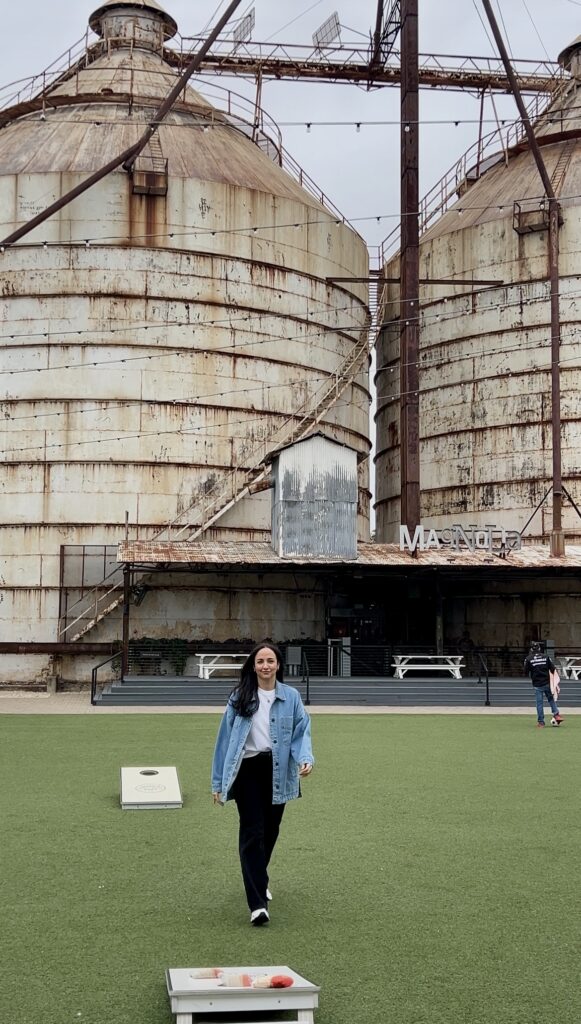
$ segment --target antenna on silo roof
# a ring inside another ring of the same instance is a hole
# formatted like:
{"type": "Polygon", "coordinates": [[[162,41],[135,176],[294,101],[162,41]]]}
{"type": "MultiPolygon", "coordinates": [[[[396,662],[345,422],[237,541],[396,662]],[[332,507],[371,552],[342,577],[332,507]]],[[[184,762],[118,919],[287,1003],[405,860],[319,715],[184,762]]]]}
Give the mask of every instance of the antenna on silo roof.
{"type": "Polygon", "coordinates": [[[232,34],[234,42],[234,52],[241,43],[250,41],[255,24],[255,8],[253,7],[239,22],[232,34]]]}
{"type": "Polygon", "coordinates": [[[334,12],[320,27],[313,35],[313,43],[316,48],[321,49],[338,39],[340,42],[340,25],[338,13],[334,12]]]}

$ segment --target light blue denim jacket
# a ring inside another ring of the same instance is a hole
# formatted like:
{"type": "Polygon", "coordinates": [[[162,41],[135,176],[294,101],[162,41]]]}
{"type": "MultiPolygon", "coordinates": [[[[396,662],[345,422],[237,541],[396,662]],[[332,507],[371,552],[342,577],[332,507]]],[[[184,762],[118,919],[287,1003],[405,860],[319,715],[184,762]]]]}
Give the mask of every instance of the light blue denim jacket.
{"type": "MultiPolygon", "coordinates": [[[[315,764],[311,746],[310,720],[297,689],[276,680],[276,695],[270,710],[270,729],[273,759],[273,804],[285,803],[299,796],[299,766],[305,763],[315,764]]],[[[231,790],[242,761],[245,742],[251,727],[252,717],[245,718],[237,714],[229,701],[221,722],[216,742],[212,767],[212,792],[221,794],[222,801],[232,799],[231,790]]]]}

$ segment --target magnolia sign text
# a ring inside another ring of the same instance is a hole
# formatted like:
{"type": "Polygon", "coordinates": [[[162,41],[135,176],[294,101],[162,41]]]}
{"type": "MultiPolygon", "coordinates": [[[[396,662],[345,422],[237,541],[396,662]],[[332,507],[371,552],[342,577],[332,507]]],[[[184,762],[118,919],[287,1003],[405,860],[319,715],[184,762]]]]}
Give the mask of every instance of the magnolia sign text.
{"type": "Polygon", "coordinates": [[[447,528],[437,530],[418,525],[411,536],[408,526],[400,525],[400,550],[412,552],[446,548],[456,551],[467,550],[471,552],[483,550],[502,555],[521,548],[521,534],[516,530],[510,530],[492,525],[481,527],[474,525],[463,527],[456,523],[447,528]]]}

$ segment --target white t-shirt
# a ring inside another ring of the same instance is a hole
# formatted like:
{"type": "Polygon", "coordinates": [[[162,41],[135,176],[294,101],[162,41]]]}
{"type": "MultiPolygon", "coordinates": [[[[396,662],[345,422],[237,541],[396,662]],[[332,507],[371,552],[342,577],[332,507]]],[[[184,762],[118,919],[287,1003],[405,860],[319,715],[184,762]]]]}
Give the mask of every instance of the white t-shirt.
{"type": "Polygon", "coordinates": [[[243,757],[251,757],[261,752],[272,750],[272,744],[270,732],[270,711],[276,695],[276,690],[264,690],[259,686],[257,690],[259,705],[253,716],[250,730],[246,740],[243,757]]]}

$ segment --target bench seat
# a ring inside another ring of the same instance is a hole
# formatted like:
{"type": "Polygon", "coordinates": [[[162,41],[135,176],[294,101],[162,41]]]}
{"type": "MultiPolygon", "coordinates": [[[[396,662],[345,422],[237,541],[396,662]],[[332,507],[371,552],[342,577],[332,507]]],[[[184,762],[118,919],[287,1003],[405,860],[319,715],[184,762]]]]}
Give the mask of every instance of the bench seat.
{"type": "Polygon", "coordinates": [[[581,673],[581,656],[568,656],[570,657],[556,658],[557,668],[565,679],[570,679],[579,680],[581,673]]]}
{"type": "Polygon", "coordinates": [[[222,654],[218,653],[196,653],[195,656],[199,661],[198,670],[198,677],[202,679],[209,679],[215,673],[222,670],[233,671],[238,672],[246,659],[247,655],[243,654],[228,653],[226,652],[222,654]]]}
{"type": "Polygon", "coordinates": [[[460,670],[464,665],[463,657],[451,655],[403,655],[399,656],[395,655],[391,666],[395,671],[395,678],[403,679],[407,672],[447,672],[456,679],[462,679],[460,670]]]}

